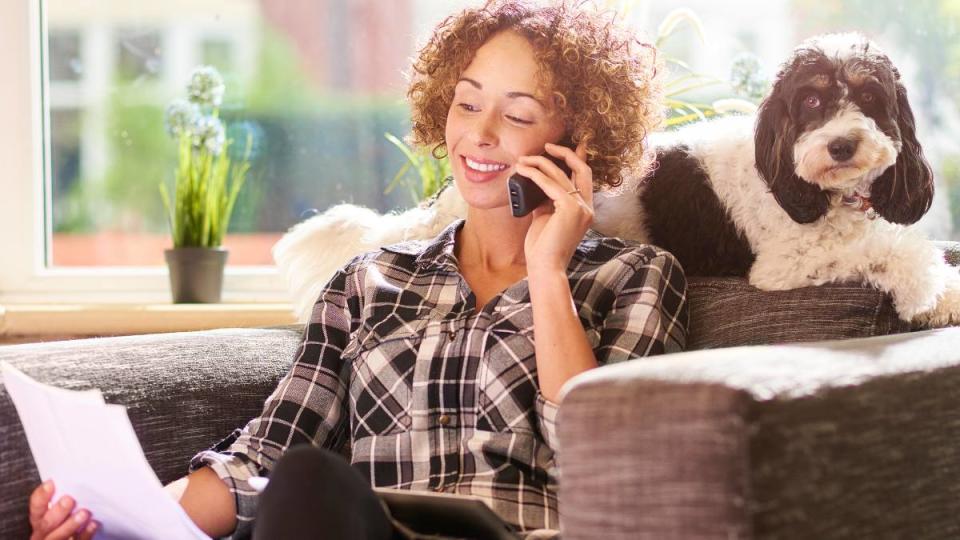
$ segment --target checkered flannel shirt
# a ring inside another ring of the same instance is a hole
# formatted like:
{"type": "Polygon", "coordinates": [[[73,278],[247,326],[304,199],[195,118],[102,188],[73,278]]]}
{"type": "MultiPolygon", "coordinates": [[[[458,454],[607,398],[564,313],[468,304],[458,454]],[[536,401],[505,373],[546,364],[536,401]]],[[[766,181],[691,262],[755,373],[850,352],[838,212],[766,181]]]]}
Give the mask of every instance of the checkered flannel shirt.
{"type": "MultiPolygon", "coordinates": [[[[558,406],[540,395],[535,360],[533,319],[527,279],[513,284],[478,311],[475,298],[459,271],[454,252],[456,233],[464,221],[458,219],[433,240],[400,243],[356,257],[330,280],[316,303],[292,367],[266,401],[262,414],[209,450],[193,457],[190,470],[209,465],[227,484],[236,498],[238,525],[235,537],[250,533],[258,497],[247,481],[253,475],[267,475],[287,448],[303,442],[341,451],[349,444],[352,465],[375,486],[468,494],[484,498],[498,515],[529,537],[558,529],[555,419],[558,406]]],[[[673,256],[658,248],[604,237],[590,229],[576,250],[568,268],[570,288],[582,324],[600,365],[683,349],[688,319],[685,276],[673,256]]]]}

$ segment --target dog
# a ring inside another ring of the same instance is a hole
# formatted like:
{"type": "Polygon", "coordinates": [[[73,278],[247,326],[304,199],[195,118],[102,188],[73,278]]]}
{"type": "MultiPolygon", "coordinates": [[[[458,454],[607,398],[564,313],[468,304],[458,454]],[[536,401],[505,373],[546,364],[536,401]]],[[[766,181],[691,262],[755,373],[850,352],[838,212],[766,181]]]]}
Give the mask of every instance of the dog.
{"type": "Polygon", "coordinates": [[[619,195],[596,194],[594,228],[605,234],[658,245],[676,255],[688,275],[745,275],[753,286],[766,291],[791,289],[834,282],[860,281],[890,293],[900,319],[926,326],[942,326],[960,322],[960,273],[944,261],[944,252],[906,226],[919,220],[931,206],[934,191],[933,174],[916,137],[913,114],[897,69],[875,44],[858,34],[835,34],[815,37],[802,43],[781,67],[770,94],[761,102],[756,117],[734,117],[701,123],[653,138],[649,150],[656,153],[656,168],[633,189],[619,195]]]}
{"type": "MultiPolygon", "coordinates": [[[[594,229],[603,234],[664,247],[678,258],[688,275],[746,276],[751,284],[762,290],[784,290],[835,282],[860,281],[891,294],[900,318],[926,326],[943,326],[960,322],[960,273],[945,263],[943,252],[910,227],[931,207],[934,177],[916,136],[913,115],[897,69],[877,46],[857,33],[818,36],[801,44],[780,69],[771,93],[760,105],[757,116],[724,118],[650,136],[648,147],[656,164],[651,173],[619,190],[596,193],[594,229]]],[[[452,184],[421,207],[385,216],[351,205],[340,205],[295,227],[272,251],[298,302],[299,319],[305,321],[323,284],[353,255],[396,241],[431,238],[451,222],[466,215],[466,205],[452,184]]]]}

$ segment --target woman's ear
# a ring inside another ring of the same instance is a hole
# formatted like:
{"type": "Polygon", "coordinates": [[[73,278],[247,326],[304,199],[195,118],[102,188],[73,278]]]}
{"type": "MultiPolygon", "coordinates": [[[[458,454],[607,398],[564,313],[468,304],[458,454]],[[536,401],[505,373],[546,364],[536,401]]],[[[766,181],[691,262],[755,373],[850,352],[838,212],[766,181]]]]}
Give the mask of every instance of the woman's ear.
{"type": "Polygon", "coordinates": [[[901,148],[895,163],[872,183],[870,197],[873,208],[884,218],[892,223],[911,224],[919,220],[931,207],[934,191],[934,183],[932,170],[916,137],[914,117],[907,98],[906,90],[902,84],[897,83],[897,121],[900,134],[901,148]]]}
{"type": "Polygon", "coordinates": [[[757,171],[767,184],[778,203],[795,222],[802,223],[810,223],[817,220],[827,212],[829,201],[828,195],[817,186],[805,181],[796,174],[793,153],[794,138],[791,120],[785,104],[779,97],[778,89],[777,88],[760,104],[755,129],[755,161],[757,171]]]}

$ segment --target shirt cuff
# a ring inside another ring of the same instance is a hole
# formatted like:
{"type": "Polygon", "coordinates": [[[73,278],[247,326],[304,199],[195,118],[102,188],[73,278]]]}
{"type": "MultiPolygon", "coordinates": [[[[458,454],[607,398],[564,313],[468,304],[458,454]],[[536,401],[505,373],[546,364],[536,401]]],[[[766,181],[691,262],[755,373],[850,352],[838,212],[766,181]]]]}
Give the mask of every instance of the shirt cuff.
{"type": "Polygon", "coordinates": [[[205,466],[209,466],[226,485],[235,498],[237,527],[226,539],[248,538],[252,536],[254,519],[257,511],[258,491],[251,487],[248,482],[249,478],[258,475],[256,466],[251,462],[243,460],[237,456],[224,454],[209,450],[198,453],[191,460],[189,470],[192,472],[205,466]]]}
{"type": "Polygon", "coordinates": [[[560,405],[547,399],[538,391],[535,402],[535,410],[537,417],[538,426],[547,446],[557,452],[556,423],[557,414],[560,405]]]}

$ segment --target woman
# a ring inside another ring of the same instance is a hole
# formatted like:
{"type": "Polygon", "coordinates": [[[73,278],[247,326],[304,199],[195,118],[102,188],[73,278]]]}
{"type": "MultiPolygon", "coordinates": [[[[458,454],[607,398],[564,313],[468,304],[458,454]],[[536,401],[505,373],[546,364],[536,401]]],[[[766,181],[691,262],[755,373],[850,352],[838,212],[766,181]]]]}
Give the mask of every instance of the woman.
{"type": "MultiPolygon", "coordinates": [[[[190,475],[171,485],[184,509],[200,528],[212,535],[248,535],[256,517],[257,538],[302,537],[312,533],[334,538],[403,538],[412,536],[404,525],[392,520],[370,486],[462,493],[482,497],[510,527],[529,537],[550,537],[559,529],[554,425],[562,385],[574,375],[603,364],[682,349],[686,325],[686,281],[673,256],[652,246],[632,245],[591,232],[593,190],[618,185],[626,174],[640,174],[641,139],[660,119],[654,51],[630,38],[601,15],[564,6],[537,7],[509,0],[467,10],[442,22],[414,64],[409,96],[413,111],[413,142],[449,155],[455,183],[469,206],[468,214],[430,241],[401,243],[358,256],[332,278],[318,300],[292,368],[266,402],[262,415],[192,461],[190,475]],[[527,217],[512,217],[505,182],[515,172],[531,178],[550,198],[527,217]],[[250,483],[252,476],[269,476],[271,481],[261,496],[250,483]],[[572,179],[541,153],[563,159],[572,171],[572,179]],[[552,144],[568,137],[577,143],[576,150],[552,144]],[[349,445],[351,466],[335,454],[349,445]]],[[[53,492],[41,486],[32,494],[31,517],[38,538],[89,537],[90,512],[76,512],[81,519],[66,520],[74,504],[48,506],[53,492]]]]}

